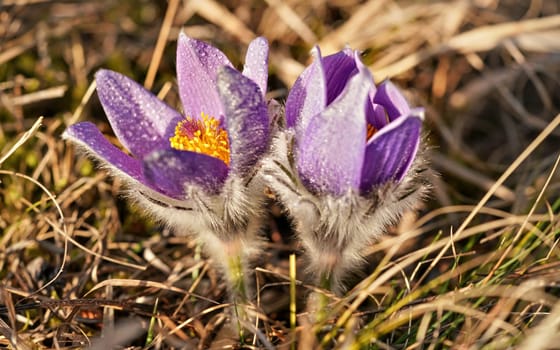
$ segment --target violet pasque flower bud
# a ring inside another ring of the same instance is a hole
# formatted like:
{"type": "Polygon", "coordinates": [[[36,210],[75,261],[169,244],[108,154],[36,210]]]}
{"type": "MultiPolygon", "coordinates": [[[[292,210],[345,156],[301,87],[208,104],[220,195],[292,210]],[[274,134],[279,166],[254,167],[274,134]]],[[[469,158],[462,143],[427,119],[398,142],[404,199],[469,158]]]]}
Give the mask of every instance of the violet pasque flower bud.
{"type": "Polygon", "coordinates": [[[397,88],[388,80],[376,88],[369,72],[362,64],[357,53],[347,49],[330,56],[322,57],[319,48],[314,48],[315,60],[300,76],[291,90],[286,103],[286,130],[278,134],[273,143],[272,155],[264,162],[265,179],[294,220],[297,231],[310,261],[309,269],[316,277],[317,284],[341,293],[346,274],[363,262],[363,249],[384,233],[388,225],[396,223],[404,211],[412,208],[425,193],[427,185],[423,175],[422,161],[418,154],[424,109],[411,109],[397,88]]]}

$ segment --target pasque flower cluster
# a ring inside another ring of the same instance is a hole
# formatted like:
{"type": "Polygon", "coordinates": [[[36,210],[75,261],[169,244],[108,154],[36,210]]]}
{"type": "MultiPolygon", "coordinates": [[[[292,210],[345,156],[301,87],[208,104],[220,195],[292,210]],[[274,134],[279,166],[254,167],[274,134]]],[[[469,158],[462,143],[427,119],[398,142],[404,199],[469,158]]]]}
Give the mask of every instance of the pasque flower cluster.
{"type": "Polygon", "coordinates": [[[191,234],[203,243],[207,253],[222,270],[235,303],[249,303],[247,288],[250,260],[260,253],[262,240],[259,235],[266,217],[265,188],[270,188],[291,217],[309,260],[309,271],[320,285],[341,293],[345,276],[362,262],[363,248],[374,240],[421,198],[426,188],[419,155],[423,110],[412,108],[389,80],[376,87],[368,70],[361,62],[357,52],[347,49],[323,58],[318,47],[313,50],[315,60],[302,74],[291,89],[285,105],[285,128],[272,128],[278,108],[270,108],[276,101],[267,101],[265,96],[268,76],[268,45],[265,39],[257,38],[249,45],[243,71],[237,71],[222,52],[210,45],[180,33],[177,49],[177,79],[182,108],[180,112],[163,102],[136,82],[116,72],[101,69],[96,75],[97,93],[114,132],[128,153],[111,144],[91,122],[72,124],[63,136],[78,145],[127,185],[127,194],[151,215],[172,227],[178,233],[191,234]]]}

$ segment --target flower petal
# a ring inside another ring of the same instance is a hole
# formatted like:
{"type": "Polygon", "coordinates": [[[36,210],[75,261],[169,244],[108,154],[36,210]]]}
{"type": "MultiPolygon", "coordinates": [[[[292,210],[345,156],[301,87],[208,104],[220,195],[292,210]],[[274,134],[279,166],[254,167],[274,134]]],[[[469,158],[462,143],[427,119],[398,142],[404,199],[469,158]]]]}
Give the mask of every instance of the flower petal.
{"type": "Polygon", "coordinates": [[[397,118],[375,134],[369,141],[366,147],[363,170],[362,168],[362,181],[360,188],[362,192],[367,192],[375,186],[391,181],[401,181],[409,169],[414,159],[418,149],[423,117],[422,112],[418,113],[414,110],[412,115],[397,118]]]}
{"type": "Polygon", "coordinates": [[[366,103],[366,117],[368,124],[371,124],[375,129],[379,130],[389,123],[385,109],[380,105],[373,102],[374,94],[370,91],[369,97],[366,103]]]}
{"type": "Polygon", "coordinates": [[[297,125],[298,130],[305,130],[310,119],[326,108],[326,82],[320,49],[316,47],[311,51],[315,58],[312,64],[303,71],[291,89],[286,102],[286,121],[287,127],[291,128],[297,125]]]}
{"type": "Polygon", "coordinates": [[[260,88],[263,95],[264,96],[267,90],[268,70],[268,43],[266,39],[262,37],[258,37],[252,41],[249,45],[246,55],[245,63],[243,71],[243,75],[253,80],[260,88]]]}
{"type": "Polygon", "coordinates": [[[189,116],[193,118],[200,118],[201,113],[205,113],[220,120],[223,116],[223,110],[216,89],[217,70],[224,65],[232,66],[230,60],[218,49],[204,42],[188,37],[185,33],[181,32],[178,39],[177,54],[177,76],[180,96],[183,106],[185,116],[189,116]]]}
{"type": "Polygon", "coordinates": [[[108,141],[94,124],[90,122],[82,122],[70,126],[64,132],[63,137],[84,148],[90,154],[102,162],[110,168],[127,177],[147,185],[147,182],[142,174],[140,162],[136,159],[129,156],[108,141]]]}
{"type": "Polygon", "coordinates": [[[373,100],[374,102],[383,106],[387,112],[390,121],[394,120],[400,116],[405,116],[410,114],[410,108],[408,103],[402,94],[399,90],[391,81],[387,80],[378,86],[377,91],[373,100]]]}
{"type": "Polygon", "coordinates": [[[179,199],[185,199],[185,187],[190,184],[201,186],[205,191],[215,194],[219,192],[228,175],[228,169],[226,164],[219,159],[199,153],[169,149],[155,151],[143,159],[143,173],[150,185],[159,189],[159,191],[171,197],[179,199]]]}
{"type": "Polygon", "coordinates": [[[347,48],[337,53],[323,57],[324,74],[326,78],[327,98],[327,106],[337,98],[347,85],[350,78],[358,72],[358,70],[355,59],[354,53],[351,49],[347,48]]]}
{"type": "Polygon", "coordinates": [[[165,147],[168,143],[167,139],[173,132],[174,124],[182,119],[181,115],[136,82],[125,76],[109,70],[100,70],[96,74],[97,93],[111,125],[116,135],[124,146],[135,156],[142,157],[155,149],[165,147]]]}
{"type": "Polygon", "coordinates": [[[366,139],[366,122],[364,105],[369,91],[373,84],[371,76],[365,71],[361,71],[349,81],[347,86],[338,99],[311,120],[305,134],[297,141],[296,150],[296,158],[298,171],[303,182],[311,191],[322,193],[326,192],[336,195],[341,195],[350,189],[359,189],[366,139]]]}
{"type": "MultiPolygon", "coordinates": [[[[377,90],[377,88],[374,83],[373,86],[370,90],[368,94],[368,98],[366,102],[366,118],[368,123],[378,130],[385,126],[389,121],[387,117],[385,109],[380,105],[374,102],[375,95],[377,90]]],[[[361,71],[364,70],[369,71],[368,67],[364,65],[360,58],[360,55],[358,51],[354,51],[354,60],[356,64],[357,69],[361,71]]]]}
{"type": "Polygon", "coordinates": [[[230,166],[233,172],[239,173],[243,176],[247,174],[266,151],[268,146],[269,134],[269,124],[267,107],[260,89],[252,80],[231,67],[225,66],[219,71],[217,86],[225,111],[225,126],[228,133],[230,145],[230,166]]]}

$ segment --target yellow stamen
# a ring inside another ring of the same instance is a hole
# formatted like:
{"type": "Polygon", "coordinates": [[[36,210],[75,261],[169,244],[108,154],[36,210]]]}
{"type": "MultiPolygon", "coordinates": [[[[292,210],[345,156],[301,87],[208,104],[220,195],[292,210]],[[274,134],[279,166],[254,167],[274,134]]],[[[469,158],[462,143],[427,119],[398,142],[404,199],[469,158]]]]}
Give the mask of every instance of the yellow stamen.
{"type": "Polygon", "coordinates": [[[223,160],[228,166],[230,161],[228,136],[226,130],[220,127],[220,122],[215,118],[201,112],[201,119],[196,120],[189,116],[184,120],[180,121],[175,128],[175,135],[169,139],[171,147],[181,150],[191,151],[208,155],[223,160]]]}
{"type": "Polygon", "coordinates": [[[368,124],[367,127],[367,132],[366,141],[370,139],[378,130],[373,126],[370,124],[368,124]]]}

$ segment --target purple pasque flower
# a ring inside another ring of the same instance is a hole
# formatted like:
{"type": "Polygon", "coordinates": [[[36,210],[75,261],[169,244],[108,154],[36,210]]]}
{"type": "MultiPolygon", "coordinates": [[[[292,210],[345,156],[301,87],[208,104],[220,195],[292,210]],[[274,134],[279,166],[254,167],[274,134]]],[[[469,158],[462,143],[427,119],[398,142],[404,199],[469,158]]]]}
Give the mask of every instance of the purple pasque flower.
{"type": "Polygon", "coordinates": [[[421,176],[421,159],[418,154],[424,109],[412,109],[397,88],[389,80],[376,87],[369,72],[360,60],[357,52],[347,49],[323,58],[318,47],[314,51],[315,60],[300,76],[290,91],[286,104],[286,130],[278,135],[274,141],[272,154],[264,164],[265,179],[294,218],[299,235],[311,260],[310,269],[323,280],[328,276],[334,290],[340,290],[344,273],[363,259],[361,249],[385,231],[387,225],[395,222],[405,210],[411,208],[426,190],[425,182],[421,176]]]}
{"type": "Polygon", "coordinates": [[[265,100],[268,72],[268,42],[263,38],[257,38],[249,45],[243,72],[238,72],[223,53],[211,45],[188,37],[182,32],[178,38],[177,57],[177,77],[180,97],[183,107],[183,114],[170,107],[136,82],[116,72],[101,69],[96,75],[98,96],[116,136],[130,154],[124,152],[109,142],[92,122],[84,122],[72,125],[64,132],[64,137],[80,146],[127,184],[129,195],[159,220],[174,228],[177,233],[190,233],[202,242],[207,253],[224,274],[235,309],[233,317],[244,320],[233,324],[251,323],[244,307],[250,300],[247,287],[250,273],[248,263],[260,250],[261,241],[258,235],[265,217],[263,208],[265,197],[262,181],[256,170],[259,162],[269,147],[270,124],[268,107],[265,100]]]}
{"type": "Polygon", "coordinates": [[[355,190],[362,194],[367,193],[375,187],[390,181],[400,181],[408,171],[416,155],[419,143],[423,114],[422,110],[412,111],[405,99],[394,85],[389,81],[384,82],[376,89],[367,71],[356,54],[350,49],[322,58],[318,47],[315,52],[316,59],[297,81],[291,91],[286,104],[286,116],[287,126],[295,131],[296,149],[295,149],[298,174],[309,190],[315,193],[328,193],[339,196],[350,190],[355,190]]]}
{"type": "Polygon", "coordinates": [[[107,140],[92,122],[83,122],[72,125],[63,133],[65,138],[80,146],[128,185],[129,194],[157,218],[182,231],[198,234],[210,248],[223,253],[223,246],[212,246],[214,241],[223,241],[236,236],[245,241],[250,241],[260,227],[258,223],[262,192],[254,178],[255,167],[269,147],[269,119],[265,97],[268,73],[268,42],[263,38],[257,38],[249,45],[243,72],[237,71],[225,55],[215,47],[181,33],[178,40],[177,55],[177,78],[183,113],[179,113],[133,80],[113,71],[101,70],[96,74],[97,93],[114,132],[121,143],[130,153],[125,153],[107,140]]]}

